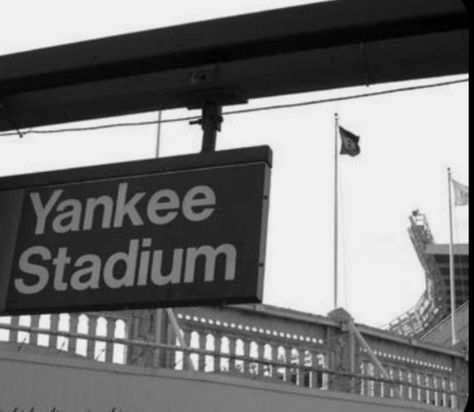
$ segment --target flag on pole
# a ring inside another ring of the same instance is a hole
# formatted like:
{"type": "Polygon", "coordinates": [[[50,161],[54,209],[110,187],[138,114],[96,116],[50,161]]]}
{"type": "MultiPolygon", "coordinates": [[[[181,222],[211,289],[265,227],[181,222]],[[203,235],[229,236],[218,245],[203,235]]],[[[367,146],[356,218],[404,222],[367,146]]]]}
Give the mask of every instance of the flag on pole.
{"type": "Polygon", "coordinates": [[[343,155],[345,154],[353,157],[357,156],[360,152],[359,141],[360,137],[345,129],[339,126],[339,131],[341,139],[341,145],[340,154],[343,155]]]}
{"type": "Polygon", "coordinates": [[[458,206],[468,205],[469,203],[469,187],[458,182],[453,179],[451,179],[451,181],[453,185],[455,200],[455,205],[458,206]]]}

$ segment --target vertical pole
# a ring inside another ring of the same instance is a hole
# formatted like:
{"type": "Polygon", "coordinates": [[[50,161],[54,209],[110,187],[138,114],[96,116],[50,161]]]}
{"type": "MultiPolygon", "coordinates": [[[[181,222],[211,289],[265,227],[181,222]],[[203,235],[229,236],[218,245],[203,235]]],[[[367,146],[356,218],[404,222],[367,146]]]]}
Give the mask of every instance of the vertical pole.
{"type": "Polygon", "coordinates": [[[202,111],[202,117],[201,124],[203,131],[203,135],[202,152],[214,152],[216,145],[217,132],[221,130],[222,116],[222,106],[215,102],[210,101],[203,104],[202,111]]]}
{"type": "Polygon", "coordinates": [[[158,117],[157,132],[156,145],[155,152],[155,156],[157,159],[160,155],[161,137],[161,132],[162,124],[161,126],[162,118],[162,110],[158,111],[158,117]]]}
{"type": "MultiPolygon", "coordinates": [[[[161,338],[162,332],[161,328],[163,321],[163,316],[161,316],[161,309],[155,309],[155,338],[156,342],[161,343],[161,338]]],[[[159,158],[160,154],[161,140],[161,130],[162,112],[163,111],[159,110],[157,116],[158,123],[157,124],[157,129],[155,151],[155,158],[159,158]]],[[[160,353],[158,353],[157,359],[158,359],[157,363],[158,367],[163,366],[167,363],[166,362],[160,363],[160,353]]]]}
{"type": "Polygon", "coordinates": [[[334,160],[334,309],[338,308],[338,128],[339,126],[338,115],[339,114],[335,113],[335,125],[334,160]]]}
{"type": "MultiPolygon", "coordinates": [[[[180,328],[176,317],[173,310],[170,308],[166,308],[166,313],[169,319],[170,319],[171,325],[178,340],[181,347],[185,348],[187,347],[183,332],[180,328]]],[[[158,114],[157,135],[156,144],[155,157],[159,159],[160,151],[161,135],[161,131],[162,111],[159,111],[158,114]]],[[[196,370],[196,367],[192,361],[190,361],[190,365],[192,370],[196,370]]],[[[159,318],[159,308],[156,311],[156,318],[159,318]]]]}
{"type": "Polygon", "coordinates": [[[448,168],[448,182],[449,204],[449,222],[450,232],[449,255],[449,262],[450,284],[451,317],[452,346],[456,345],[457,341],[455,326],[455,290],[454,267],[453,238],[453,219],[452,206],[451,183],[451,170],[452,169],[448,168]]]}

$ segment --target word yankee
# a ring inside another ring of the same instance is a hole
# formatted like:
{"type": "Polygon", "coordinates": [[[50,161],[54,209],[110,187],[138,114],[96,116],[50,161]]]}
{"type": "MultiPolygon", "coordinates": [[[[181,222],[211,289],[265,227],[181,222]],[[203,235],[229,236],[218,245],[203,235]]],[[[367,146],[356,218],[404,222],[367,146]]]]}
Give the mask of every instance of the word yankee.
{"type": "MultiPolygon", "coordinates": [[[[55,190],[46,203],[43,203],[40,194],[36,192],[30,194],[31,201],[37,218],[35,229],[35,235],[44,233],[47,219],[54,207],[57,214],[52,221],[52,230],[57,233],[64,233],[92,229],[97,209],[102,209],[101,228],[121,228],[126,217],[133,226],[141,226],[145,224],[137,209],[138,204],[147,194],[143,192],[134,194],[131,198],[127,200],[128,183],[121,183],[118,187],[115,203],[111,196],[103,196],[86,199],[84,207],[80,199],[68,199],[58,202],[64,190],[55,190]]],[[[147,217],[152,224],[159,225],[168,224],[176,218],[180,207],[184,216],[190,221],[201,221],[210,217],[215,207],[215,195],[212,189],[207,186],[196,186],[189,190],[184,197],[182,204],[177,193],[169,189],[163,189],[155,192],[149,199],[147,205],[147,217]]]]}

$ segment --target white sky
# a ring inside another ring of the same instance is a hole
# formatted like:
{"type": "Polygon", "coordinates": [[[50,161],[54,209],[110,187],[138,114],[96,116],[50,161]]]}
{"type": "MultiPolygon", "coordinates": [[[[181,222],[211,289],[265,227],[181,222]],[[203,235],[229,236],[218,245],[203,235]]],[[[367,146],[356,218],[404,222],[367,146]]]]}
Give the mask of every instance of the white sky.
{"type": "MultiPolygon", "coordinates": [[[[427,215],[437,243],[448,242],[447,191],[446,167],[451,166],[456,179],[468,185],[468,86],[464,84],[453,86],[324,105],[227,117],[217,141],[218,150],[265,144],[272,146],[274,155],[264,303],[326,315],[332,309],[333,167],[334,112],[339,112],[342,125],[361,136],[361,155],[355,158],[341,157],[341,257],[340,268],[341,300],[358,322],[374,325],[383,325],[415,304],[424,289],[424,274],[407,234],[408,216],[412,210],[418,208],[427,215]]],[[[0,18],[0,55],[59,44],[207,19],[313,2],[288,0],[218,1],[213,0],[160,2],[143,0],[127,1],[105,1],[17,0],[13,2],[2,0],[0,18]]],[[[24,138],[4,137],[0,138],[0,176],[148,158],[154,155],[156,128],[151,126],[72,134],[29,136],[24,138]]],[[[162,126],[162,156],[198,152],[201,144],[200,127],[180,123],[162,126]]],[[[264,99],[249,102],[249,106],[309,100],[401,86],[401,83],[264,99]]],[[[468,211],[465,207],[456,209],[456,241],[468,242],[468,211]]],[[[184,110],[164,112],[165,118],[194,114],[184,110]]],[[[156,118],[156,113],[126,117],[135,120],[156,118]]],[[[113,119],[101,119],[99,123],[108,123],[113,119]]]]}

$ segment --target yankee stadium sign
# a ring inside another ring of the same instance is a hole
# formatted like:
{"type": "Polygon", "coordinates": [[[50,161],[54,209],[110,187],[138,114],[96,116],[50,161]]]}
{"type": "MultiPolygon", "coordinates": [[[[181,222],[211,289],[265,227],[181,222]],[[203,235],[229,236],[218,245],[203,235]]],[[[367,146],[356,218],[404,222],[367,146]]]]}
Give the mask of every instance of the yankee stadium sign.
{"type": "Polygon", "coordinates": [[[271,150],[267,147],[254,148],[175,157],[5,178],[0,179],[0,313],[32,313],[210,304],[260,302],[262,297],[265,242],[271,160],[271,150]]]}

